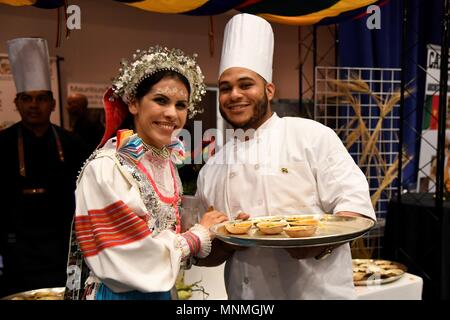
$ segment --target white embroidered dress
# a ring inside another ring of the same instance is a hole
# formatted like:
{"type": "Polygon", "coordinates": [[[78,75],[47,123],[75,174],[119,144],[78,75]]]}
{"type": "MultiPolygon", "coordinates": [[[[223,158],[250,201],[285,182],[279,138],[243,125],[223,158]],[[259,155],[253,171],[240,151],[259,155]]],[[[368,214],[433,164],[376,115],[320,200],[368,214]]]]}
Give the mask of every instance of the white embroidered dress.
{"type": "Polygon", "coordinates": [[[76,208],[75,227],[77,239],[85,260],[91,271],[92,278],[97,282],[101,282],[113,291],[118,293],[136,290],[142,292],[158,292],[169,291],[174,286],[181,264],[192,256],[206,256],[210,249],[209,235],[203,227],[196,225],[184,234],[180,234],[180,218],[178,212],[182,188],[177,172],[170,159],[156,159],[152,151],[142,152],[142,141],[134,134],[133,138],[139,148],[129,144],[116,152],[116,138],[110,139],[87,164],[83,169],[76,190],[76,208]]]}

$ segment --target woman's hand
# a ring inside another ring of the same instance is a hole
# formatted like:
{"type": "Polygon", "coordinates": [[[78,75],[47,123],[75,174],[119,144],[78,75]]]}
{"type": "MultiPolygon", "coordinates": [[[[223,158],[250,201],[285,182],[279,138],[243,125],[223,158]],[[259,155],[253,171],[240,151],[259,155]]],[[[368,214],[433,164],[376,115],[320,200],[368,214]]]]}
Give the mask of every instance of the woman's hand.
{"type": "MultiPolygon", "coordinates": [[[[218,239],[213,239],[212,244],[212,248],[211,252],[207,257],[202,259],[198,259],[196,265],[201,266],[206,266],[210,267],[213,266],[217,266],[221,264],[228,259],[233,255],[235,251],[240,250],[246,249],[246,247],[228,244],[218,239]]],[[[211,213],[216,213],[216,219],[224,221],[228,220],[227,216],[223,219],[223,213],[216,211],[214,211],[213,207],[210,207],[207,213],[203,217],[211,213]],[[217,216],[217,213],[222,214],[217,216]]],[[[234,219],[238,219],[246,220],[251,216],[243,212],[241,212],[234,219]]]]}
{"type": "Polygon", "coordinates": [[[201,225],[206,228],[209,232],[211,239],[215,238],[214,237],[214,236],[209,230],[210,227],[216,224],[221,223],[228,220],[228,219],[227,215],[222,212],[214,210],[205,213],[202,217],[199,223],[201,225]]]}

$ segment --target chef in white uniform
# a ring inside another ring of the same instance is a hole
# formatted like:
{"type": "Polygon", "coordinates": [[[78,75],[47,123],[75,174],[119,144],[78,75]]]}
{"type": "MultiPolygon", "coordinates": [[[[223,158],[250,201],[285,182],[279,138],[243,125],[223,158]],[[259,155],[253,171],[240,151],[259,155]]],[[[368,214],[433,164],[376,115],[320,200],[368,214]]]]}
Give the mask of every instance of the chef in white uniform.
{"type": "MultiPolygon", "coordinates": [[[[271,102],[275,93],[275,86],[272,82],[273,32],[270,24],[262,18],[247,14],[238,14],[229,21],[225,29],[219,76],[219,98],[221,115],[236,129],[233,136],[220,151],[208,161],[199,174],[197,195],[205,207],[213,206],[217,210],[226,212],[230,219],[246,216],[238,213],[245,212],[252,217],[272,215],[301,214],[322,214],[329,213],[337,215],[360,216],[376,219],[370,198],[367,180],[333,130],[317,122],[307,119],[286,117],[281,119],[271,109],[271,102]]],[[[303,249],[286,249],[251,247],[237,250],[215,239],[212,256],[196,264],[207,266],[217,265],[226,260],[225,273],[225,285],[229,299],[351,299],[356,297],[353,283],[350,244],[303,249]]]]}

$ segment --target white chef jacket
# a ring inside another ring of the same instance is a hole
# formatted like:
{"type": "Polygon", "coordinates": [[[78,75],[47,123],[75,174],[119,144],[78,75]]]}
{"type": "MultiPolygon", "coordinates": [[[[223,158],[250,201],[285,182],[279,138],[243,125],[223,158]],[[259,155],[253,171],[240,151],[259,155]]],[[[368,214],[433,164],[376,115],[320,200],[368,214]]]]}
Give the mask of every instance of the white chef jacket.
{"type": "MultiPolygon", "coordinates": [[[[333,130],[315,121],[290,117],[280,118],[274,113],[249,139],[233,137],[201,170],[197,184],[197,194],[206,208],[213,204],[215,209],[226,212],[231,220],[242,210],[253,217],[270,215],[335,213],[342,211],[353,211],[376,220],[370,198],[367,180],[333,130]]],[[[356,297],[353,285],[351,255],[349,244],[337,247],[327,259],[319,261],[313,258],[298,260],[291,257],[284,249],[262,248],[252,247],[235,253],[227,262],[225,268],[225,283],[229,299],[351,299],[356,297]]]]}

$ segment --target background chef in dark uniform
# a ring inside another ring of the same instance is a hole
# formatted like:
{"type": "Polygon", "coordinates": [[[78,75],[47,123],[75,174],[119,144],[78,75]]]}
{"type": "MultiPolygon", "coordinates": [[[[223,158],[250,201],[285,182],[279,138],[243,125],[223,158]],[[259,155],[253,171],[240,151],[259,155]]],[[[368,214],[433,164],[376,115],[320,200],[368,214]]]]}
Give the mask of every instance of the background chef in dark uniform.
{"type": "Polygon", "coordinates": [[[105,128],[105,115],[103,109],[93,108],[88,108],[88,97],[79,93],[75,93],[67,96],[67,104],[66,108],[68,112],[72,131],[80,137],[86,145],[90,152],[93,152],[99,144],[103,136],[105,128]]]}
{"type": "Polygon", "coordinates": [[[65,130],[51,123],[50,116],[56,106],[50,86],[50,73],[48,49],[46,40],[38,38],[20,38],[7,41],[8,52],[17,93],[14,102],[21,117],[21,121],[0,132],[0,138],[2,178],[0,184],[0,252],[3,262],[3,269],[0,275],[0,296],[7,295],[33,289],[64,286],[66,278],[66,265],[72,217],[74,213],[74,200],[75,180],[78,172],[88,154],[81,142],[65,130]]]}

